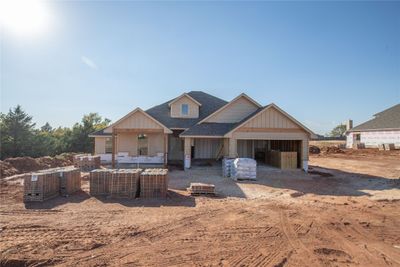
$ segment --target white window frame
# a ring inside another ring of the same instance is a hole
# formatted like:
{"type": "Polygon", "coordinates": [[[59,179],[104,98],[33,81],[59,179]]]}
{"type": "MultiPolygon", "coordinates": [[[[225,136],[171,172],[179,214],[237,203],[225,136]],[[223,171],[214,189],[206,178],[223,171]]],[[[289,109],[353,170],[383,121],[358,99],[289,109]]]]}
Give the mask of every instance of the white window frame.
{"type": "Polygon", "coordinates": [[[184,116],[188,116],[189,114],[189,104],[181,104],[181,115],[184,116]],[[184,112],[184,107],[187,107],[186,114],[184,112]]]}

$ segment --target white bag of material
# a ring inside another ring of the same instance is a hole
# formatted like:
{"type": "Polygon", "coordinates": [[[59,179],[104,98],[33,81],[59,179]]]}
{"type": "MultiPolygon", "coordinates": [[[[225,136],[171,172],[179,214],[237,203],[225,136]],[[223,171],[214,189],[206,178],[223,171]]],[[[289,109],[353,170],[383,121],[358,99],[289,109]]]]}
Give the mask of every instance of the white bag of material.
{"type": "Polygon", "coordinates": [[[231,165],[234,160],[235,159],[224,158],[222,161],[222,176],[225,177],[230,177],[231,173],[231,165]]]}
{"type": "Polygon", "coordinates": [[[236,180],[241,179],[248,179],[255,180],[256,178],[257,168],[257,164],[255,160],[254,159],[246,158],[237,158],[233,162],[232,161],[230,174],[232,179],[236,180]]]}

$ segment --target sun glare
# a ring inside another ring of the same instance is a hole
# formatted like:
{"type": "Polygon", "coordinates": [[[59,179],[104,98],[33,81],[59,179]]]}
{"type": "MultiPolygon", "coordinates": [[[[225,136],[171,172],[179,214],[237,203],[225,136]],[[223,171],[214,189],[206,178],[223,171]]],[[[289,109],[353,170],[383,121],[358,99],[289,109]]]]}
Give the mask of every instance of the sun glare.
{"type": "Polygon", "coordinates": [[[0,23],[3,30],[8,31],[14,34],[24,36],[33,36],[44,33],[49,27],[50,21],[50,16],[48,8],[45,1],[33,0],[0,0],[0,23]]]}

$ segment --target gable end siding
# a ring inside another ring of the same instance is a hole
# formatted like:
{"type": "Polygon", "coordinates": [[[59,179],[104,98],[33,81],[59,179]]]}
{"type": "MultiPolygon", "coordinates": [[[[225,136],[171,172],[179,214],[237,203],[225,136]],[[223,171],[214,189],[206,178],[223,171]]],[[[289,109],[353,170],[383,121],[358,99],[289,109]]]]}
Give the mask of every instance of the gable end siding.
{"type": "Polygon", "coordinates": [[[240,121],[249,115],[257,110],[258,108],[256,105],[244,97],[240,97],[234,102],[233,102],[220,111],[215,114],[203,122],[225,123],[235,123],[240,121]]]}
{"type": "Polygon", "coordinates": [[[170,112],[172,118],[198,118],[199,116],[199,105],[189,98],[185,96],[183,96],[172,104],[171,103],[170,112]],[[182,116],[181,113],[181,105],[184,104],[188,104],[189,110],[188,115],[182,116]]]}

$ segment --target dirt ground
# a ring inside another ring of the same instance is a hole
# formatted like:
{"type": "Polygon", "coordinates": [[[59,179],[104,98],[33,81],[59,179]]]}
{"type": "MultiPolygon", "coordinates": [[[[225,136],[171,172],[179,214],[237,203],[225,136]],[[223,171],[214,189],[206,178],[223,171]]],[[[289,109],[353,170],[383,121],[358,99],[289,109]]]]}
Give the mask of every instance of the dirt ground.
{"type": "Polygon", "coordinates": [[[316,155],[310,158],[313,174],[307,174],[299,170],[283,171],[265,166],[258,166],[258,180],[237,182],[220,176],[221,166],[194,168],[188,172],[170,171],[169,196],[167,200],[119,200],[89,197],[88,192],[88,180],[83,180],[83,191],[67,198],[60,197],[41,204],[37,203],[25,206],[22,202],[22,187],[17,178],[2,182],[0,194],[0,248],[1,266],[48,265],[73,266],[301,266],[400,266],[400,151],[390,152],[347,152],[343,154],[316,155]],[[185,190],[191,181],[210,182],[216,185],[218,197],[191,197],[185,190]]]}

